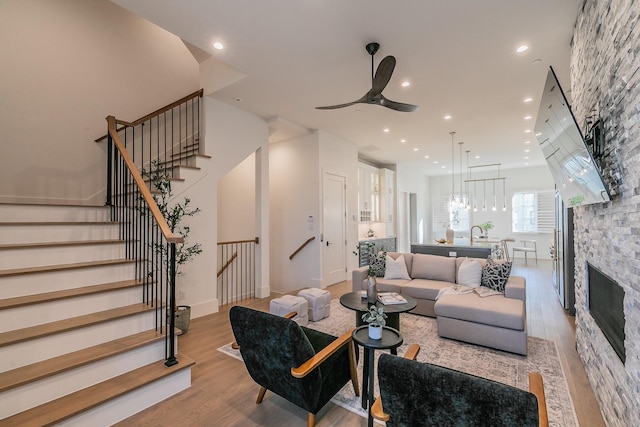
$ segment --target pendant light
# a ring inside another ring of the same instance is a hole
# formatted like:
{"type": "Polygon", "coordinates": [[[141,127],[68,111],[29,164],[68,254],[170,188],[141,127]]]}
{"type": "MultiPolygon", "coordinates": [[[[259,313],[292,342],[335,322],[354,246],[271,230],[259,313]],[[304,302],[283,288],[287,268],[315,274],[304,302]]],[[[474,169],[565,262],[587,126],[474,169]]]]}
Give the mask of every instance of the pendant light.
{"type": "Polygon", "coordinates": [[[465,150],[467,156],[466,160],[467,168],[467,179],[465,182],[465,190],[467,197],[467,202],[465,208],[468,211],[471,207],[470,202],[471,204],[471,197],[469,185],[470,176],[469,161],[469,156],[470,150],[465,150]]]}
{"type": "Polygon", "coordinates": [[[486,180],[484,180],[483,183],[483,209],[482,207],[483,212],[486,212],[487,208],[486,201],[486,180]]]}
{"type": "Polygon", "coordinates": [[[477,182],[474,181],[474,192],[473,197],[474,195],[473,206],[473,211],[476,212],[477,212],[477,182]]]}
{"type": "Polygon", "coordinates": [[[496,212],[495,211],[497,210],[496,201],[496,191],[495,186],[496,186],[495,182],[497,181],[493,180],[493,202],[492,211],[496,212]]]}
{"type": "Polygon", "coordinates": [[[451,202],[451,207],[454,208],[456,203],[455,196],[455,183],[454,178],[455,180],[454,167],[454,136],[456,132],[455,131],[451,131],[450,133],[451,137],[451,150],[452,154],[451,158],[452,162],[452,181],[451,202]]]}
{"type": "Polygon", "coordinates": [[[459,207],[461,209],[465,208],[464,194],[463,191],[463,181],[462,172],[463,174],[462,165],[462,145],[465,143],[461,141],[461,142],[457,143],[459,144],[459,151],[460,181],[460,191],[459,196],[460,194],[459,207]]]}

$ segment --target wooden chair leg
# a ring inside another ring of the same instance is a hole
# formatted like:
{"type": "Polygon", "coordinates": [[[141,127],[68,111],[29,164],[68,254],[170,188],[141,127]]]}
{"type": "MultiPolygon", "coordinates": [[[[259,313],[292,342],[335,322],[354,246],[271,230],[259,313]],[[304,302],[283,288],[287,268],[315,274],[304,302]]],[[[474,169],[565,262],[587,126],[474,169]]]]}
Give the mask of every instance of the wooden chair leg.
{"type": "Polygon", "coordinates": [[[256,401],[256,404],[260,404],[263,400],[265,394],[267,390],[265,387],[261,387],[258,394],[256,401]]]}
{"type": "Polygon", "coordinates": [[[359,383],[358,385],[357,369],[355,357],[355,346],[352,340],[348,345],[349,356],[350,372],[351,380],[354,390],[355,396],[360,396],[359,383]]]}
{"type": "Polygon", "coordinates": [[[308,414],[307,426],[309,427],[315,427],[315,414],[309,413],[308,414]]]}

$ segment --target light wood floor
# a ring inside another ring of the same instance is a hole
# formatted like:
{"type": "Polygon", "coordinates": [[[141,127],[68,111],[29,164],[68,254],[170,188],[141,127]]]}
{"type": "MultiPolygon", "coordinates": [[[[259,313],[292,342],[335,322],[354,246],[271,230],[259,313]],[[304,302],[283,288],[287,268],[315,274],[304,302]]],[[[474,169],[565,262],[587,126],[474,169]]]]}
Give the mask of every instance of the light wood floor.
{"type": "MultiPolygon", "coordinates": [[[[254,404],[259,388],[250,378],[241,362],[215,350],[233,340],[228,318],[228,311],[224,306],[219,313],[192,320],[189,332],[179,338],[179,350],[197,361],[193,371],[191,388],[120,423],[119,426],[281,426],[306,426],[306,412],[268,391],[262,404],[254,404]]],[[[551,282],[551,262],[546,260],[524,266],[524,261],[517,259],[512,274],[526,277],[527,283],[528,330],[530,335],[556,342],[580,426],[587,427],[605,426],[585,373],[575,349],[575,331],[574,318],[566,315],[560,306],[551,282]]],[[[330,403],[317,415],[317,426],[366,426],[366,420],[330,403]]],[[[348,281],[327,287],[334,299],[352,289],[348,281]]],[[[242,304],[268,311],[270,298],[254,300],[242,304]]]]}

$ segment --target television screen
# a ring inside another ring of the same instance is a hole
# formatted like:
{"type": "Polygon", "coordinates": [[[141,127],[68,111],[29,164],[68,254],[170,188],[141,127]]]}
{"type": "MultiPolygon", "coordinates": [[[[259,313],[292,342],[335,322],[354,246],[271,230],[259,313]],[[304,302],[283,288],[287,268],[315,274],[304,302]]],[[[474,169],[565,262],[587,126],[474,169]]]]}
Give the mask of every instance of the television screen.
{"type": "Polygon", "coordinates": [[[558,190],[565,204],[570,207],[610,201],[610,196],[605,186],[597,166],[594,161],[558,81],[554,71],[550,68],[545,85],[535,126],[536,136],[555,181],[558,190]]]}

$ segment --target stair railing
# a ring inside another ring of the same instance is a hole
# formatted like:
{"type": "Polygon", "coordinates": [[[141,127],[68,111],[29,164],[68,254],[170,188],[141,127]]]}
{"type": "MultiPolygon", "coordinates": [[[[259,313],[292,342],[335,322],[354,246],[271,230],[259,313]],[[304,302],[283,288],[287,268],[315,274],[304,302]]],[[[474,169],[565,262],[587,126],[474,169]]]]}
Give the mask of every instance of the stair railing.
{"type": "Polygon", "coordinates": [[[250,299],[255,297],[256,274],[256,247],[259,243],[259,237],[253,239],[222,242],[218,242],[218,265],[224,265],[218,272],[217,277],[217,294],[220,304],[223,305],[246,299],[250,299]]]}
{"type": "Polygon", "coordinates": [[[111,191],[107,199],[107,205],[111,206],[111,220],[120,222],[120,236],[126,243],[126,257],[135,260],[136,269],[135,278],[143,284],[142,301],[155,309],[155,329],[165,334],[165,365],[170,366],[178,363],[175,353],[176,267],[176,245],[183,242],[182,237],[173,234],[153,198],[116,128],[118,120],[110,115],[107,119],[108,126],[107,149],[109,178],[108,185],[111,191]]]}

